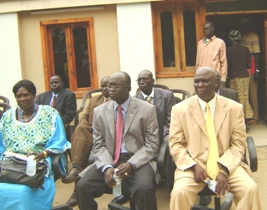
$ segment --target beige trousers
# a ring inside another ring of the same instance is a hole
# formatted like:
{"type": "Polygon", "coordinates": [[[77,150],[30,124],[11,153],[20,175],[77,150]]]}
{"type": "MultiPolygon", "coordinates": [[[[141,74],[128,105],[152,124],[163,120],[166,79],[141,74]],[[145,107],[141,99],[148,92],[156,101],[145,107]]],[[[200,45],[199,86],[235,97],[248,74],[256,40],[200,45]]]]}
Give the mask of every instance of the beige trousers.
{"type": "MultiPolygon", "coordinates": [[[[257,185],[254,181],[240,165],[229,177],[228,182],[230,186],[230,191],[234,196],[234,201],[236,206],[236,210],[262,210],[260,201],[260,197],[257,185]]],[[[173,189],[171,193],[170,210],[189,210],[193,207],[197,197],[197,193],[201,191],[204,187],[204,184],[196,183],[192,176],[185,176],[184,178],[180,178],[175,181],[173,189]]]]}

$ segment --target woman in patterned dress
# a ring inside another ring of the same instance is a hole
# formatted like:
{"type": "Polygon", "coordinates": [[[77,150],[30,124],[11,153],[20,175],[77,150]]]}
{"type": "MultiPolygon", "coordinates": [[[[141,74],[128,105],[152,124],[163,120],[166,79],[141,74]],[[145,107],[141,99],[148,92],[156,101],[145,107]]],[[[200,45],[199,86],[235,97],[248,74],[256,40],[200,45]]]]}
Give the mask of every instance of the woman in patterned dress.
{"type": "MultiPolygon", "coordinates": [[[[56,189],[53,176],[53,172],[51,168],[52,159],[51,154],[61,154],[70,147],[66,140],[64,126],[60,116],[56,110],[49,106],[35,104],[36,90],[35,86],[30,80],[22,80],[14,85],[13,90],[18,106],[5,112],[0,122],[0,157],[4,159],[5,155],[4,152],[10,152],[24,155],[35,154],[36,161],[45,161],[48,167],[48,171],[43,184],[43,189],[39,188],[35,189],[25,185],[20,184],[0,183],[0,210],[47,210],[51,209],[56,189]]],[[[62,163],[62,171],[64,174],[64,167],[62,163]]],[[[62,159],[65,157],[62,154],[62,159]]]]}
{"type": "Polygon", "coordinates": [[[241,33],[237,30],[233,30],[229,33],[229,37],[232,41],[232,46],[227,48],[227,52],[228,74],[230,88],[231,88],[237,91],[240,103],[242,104],[244,108],[244,113],[247,132],[249,129],[249,123],[248,125],[249,120],[253,117],[253,111],[250,105],[249,100],[249,70],[251,66],[251,57],[248,48],[240,45],[239,42],[241,38],[241,33]]]}

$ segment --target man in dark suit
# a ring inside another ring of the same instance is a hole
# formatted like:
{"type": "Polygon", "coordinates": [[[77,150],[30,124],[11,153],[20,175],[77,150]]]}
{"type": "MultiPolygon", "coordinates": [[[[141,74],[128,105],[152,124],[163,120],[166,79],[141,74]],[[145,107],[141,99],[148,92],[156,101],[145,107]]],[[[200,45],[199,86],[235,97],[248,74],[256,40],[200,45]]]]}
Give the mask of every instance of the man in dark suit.
{"type": "Polygon", "coordinates": [[[53,75],[50,79],[50,83],[51,91],[48,91],[43,93],[38,96],[37,103],[39,104],[46,105],[50,105],[54,107],[60,114],[63,122],[65,126],[66,136],[67,140],[70,141],[70,132],[69,125],[72,121],[75,115],[77,109],[77,105],[76,98],[74,93],[68,90],[63,88],[63,83],[61,77],[58,75],[53,75]]]}
{"type": "Polygon", "coordinates": [[[77,187],[78,205],[81,210],[97,210],[98,206],[93,197],[98,197],[116,185],[116,181],[113,177],[115,168],[119,168],[116,174],[127,186],[136,207],[140,210],[157,210],[157,205],[154,187],[155,182],[159,182],[160,176],[157,171],[157,164],[155,160],[158,154],[159,145],[157,116],[155,106],[137,99],[129,95],[131,88],[131,80],[129,75],[124,72],[117,72],[110,78],[109,85],[109,93],[112,100],[99,106],[94,109],[93,130],[93,149],[95,162],[78,182],[77,187]],[[120,133],[118,130],[121,128],[120,133]]]}
{"type": "Polygon", "coordinates": [[[159,88],[153,88],[154,80],[152,72],[148,70],[144,70],[139,73],[138,78],[137,80],[140,91],[137,93],[135,97],[142,100],[146,100],[147,102],[147,98],[151,99],[150,103],[154,105],[161,111],[164,121],[164,141],[168,141],[170,122],[170,118],[172,106],[176,104],[175,98],[172,92],[171,91],[159,88]]]}
{"type": "MultiPolygon", "coordinates": [[[[72,164],[72,168],[69,173],[66,177],[61,180],[65,183],[71,183],[78,180],[78,175],[82,170],[88,166],[88,159],[92,149],[93,139],[92,133],[93,131],[92,126],[93,116],[93,112],[94,108],[108,101],[109,99],[108,85],[110,77],[106,76],[101,80],[101,84],[102,94],[92,97],[89,104],[86,108],[86,112],[85,113],[79,122],[78,126],[75,129],[71,139],[71,143],[72,145],[71,150],[72,164]]],[[[77,205],[77,201],[76,190],[75,190],[67,203],[71,206],[77,205]]]]}

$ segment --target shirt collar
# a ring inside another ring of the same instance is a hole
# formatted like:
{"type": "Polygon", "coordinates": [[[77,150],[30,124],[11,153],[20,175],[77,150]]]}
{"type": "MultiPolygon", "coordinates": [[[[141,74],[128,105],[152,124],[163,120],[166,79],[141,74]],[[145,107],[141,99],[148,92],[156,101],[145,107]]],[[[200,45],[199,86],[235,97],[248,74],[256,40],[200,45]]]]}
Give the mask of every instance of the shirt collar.
{"type": "MultiPolygon", "coordinates": [[[[209,101],[208,103],[210,107],[211,110],[215,108],[216,104],[217,97],[216,99],[217,94],[215,94],[214,98],[209,101]]],[[[198,97],[198,101],[201,107],[201,110],[205,112],[206,108],[206,106],[207,102],[206,102],[200,98],[198,96],[197,99],[198,97]]]]}
{"type": "MultiPolygon", "coordinates": [[[[215,39],[216,37],[214,34],[209,40],[209,42],[215,39]]],[[[205,37],[201,40],[203,40],[204,43],[206,38],[207,37],[205,37]]]]}
{"type": "Polygon", "coordinates": [[[55,95],[57,98],[59,93],[55,94],[56,93],[52,92],[52,99],[55,95]]]}
{"type": "Polygon", "coordinates": [[[149,97],[154,98],[154,89],[153,87],[151,92],[150,95],[147,95],[142,91],[141,92],[145,100],[148,96],[151,96],[149,97]]]}
{"type": "Polygon", "coordinates": [[[114,109],[114,113],[119,105],[123,108],[123,109],[126,113],[127,112],[130,100],[130,95],[128,98],[124,103],[120,104],[118,104],[115,100],[114,103],[114,108],[113,106],[114,109]]]}

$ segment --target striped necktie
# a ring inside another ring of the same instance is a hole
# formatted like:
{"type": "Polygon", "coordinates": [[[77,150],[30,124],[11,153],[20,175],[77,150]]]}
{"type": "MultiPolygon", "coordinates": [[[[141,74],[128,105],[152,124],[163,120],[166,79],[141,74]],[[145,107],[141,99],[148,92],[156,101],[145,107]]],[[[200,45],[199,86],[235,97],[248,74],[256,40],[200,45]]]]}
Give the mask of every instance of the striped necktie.
{"type": "Polygon", "coordinates": [[[152,97],[151,96],[147,96],[146,99],[147,102],[150,103],[151,103],[152,97]]]}

